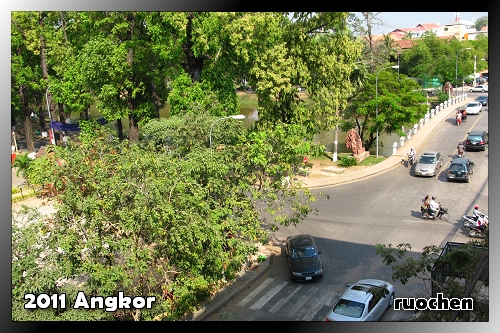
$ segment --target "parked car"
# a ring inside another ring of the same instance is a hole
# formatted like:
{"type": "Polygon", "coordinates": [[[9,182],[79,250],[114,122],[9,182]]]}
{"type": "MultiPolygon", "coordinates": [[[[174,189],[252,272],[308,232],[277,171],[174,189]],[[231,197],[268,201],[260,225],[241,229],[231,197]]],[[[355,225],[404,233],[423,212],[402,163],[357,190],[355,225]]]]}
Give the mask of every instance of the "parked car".
{"type": "Polygon", "coordinates": [[[394,304],[395,291],[394,286],[388,282],[376,279],[363,279],[352,285],[348,285],[348,289],[344,293],[326,317],[326,321],[378,321],[386,310],[394,304]],[[385,288],[389,292],[385,295],[381,292],[371,293],[369,288],[385,288]]]}
{"type": "Polygon", "coordinates": [[[416,176],[437,176],[442,165],[443,160],[442,159],[442,153],[439,151],[426,151],[420,157],[415,166],[414,172],[416,176]]]}
{"type": "Polygon", "coordinates": [[[465,148],[467,151],[474,150],[481,150],[485,151],[486,147],[486,145],[489,141],[489,137],[488,132],[480,130],[474,130],[470,132],[469,131],[465,144],[465,148]]]}
{"type": "Polygon", "coordinates": [[[480,102],[473,101],[475,102],[469,102],[466,107],[466,113],[469,114],[475,114],[475,115],[479,114],[480,111],[481,113],[482,103],[480,102]]]}
{"type": "Polygon", "coordinates": [[[476,102],[480,102],[483,106],[487,106],[488,104],[488,96],[486,95],[481,95],[483,96],[478,96],[475,100],[476,102]]]}
{"type": "Polygon", "coordinates": [[[289,236],[286,240],[286,255],[288,260],[288,264],[290,272],[290,276],[292,280],[305,281],[320,279],[323,275],[323,265],[319,257],[320,251],[317,250],[316,244],[312,236],[304,234],[303,235],[289,236]]]}
{"type": "Polygon", "coordinates": [[[450,181],[460,180],[469,183],[472,175],[474,171],[474,163],[467,158],[462,157],[460,158],[454,158],[451,163],[447,171],[447,180],[450,181]]]}
{"type": "Polygon", "coordinates": [[[475,87],[471,87],[469,90],[469,92],[488,92],[488,85],[476,85],[475,87]]]}

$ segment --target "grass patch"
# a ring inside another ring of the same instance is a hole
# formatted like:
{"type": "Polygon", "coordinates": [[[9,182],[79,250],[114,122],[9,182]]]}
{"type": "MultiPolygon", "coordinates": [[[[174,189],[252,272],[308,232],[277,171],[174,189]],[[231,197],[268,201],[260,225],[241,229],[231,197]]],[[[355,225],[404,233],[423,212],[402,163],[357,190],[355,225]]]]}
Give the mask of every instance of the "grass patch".
{"type": "Polygon", "coordinates": [[[239,107],[248,108],[257,108],[258,104],[258,101],[257,94],[253,93],[239,92],[237,93],[238,103],[239,107]]]}
{"type": "Polygon", "coordinates": [[[369,156],[361,161],[358,165],[363,166],[369,166],[377,164],[381,162],[387,158],[383,156],[378,155],[380,156],[377,158],[374,156],[369,156]]]}

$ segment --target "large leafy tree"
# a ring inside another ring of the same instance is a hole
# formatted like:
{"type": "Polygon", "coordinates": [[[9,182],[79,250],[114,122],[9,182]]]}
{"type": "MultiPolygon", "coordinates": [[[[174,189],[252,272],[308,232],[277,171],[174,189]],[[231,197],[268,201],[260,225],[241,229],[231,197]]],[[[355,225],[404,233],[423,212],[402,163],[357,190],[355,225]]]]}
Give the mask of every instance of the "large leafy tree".
{"type": "MultiPolygon", "coordinates": [[[[153,138],[140,144],[128,141],[110,140],[107,131],[99,127],[92,127],[93,136],[86,136],[81,145],[71,145],[66,149],[56,147],[45,156],[34,161],[29,176],[31,184],[52,184],[57,193],[58,210],[55,216],[41,225],[51,235],[46,242],[47,259],[53,266],[53,271],[41,270],[45,282],[38,287],[39,292],[62,292],[70,289],[71,283],[60,284],[55,281],[83,279],[87,295],[112,296],[120,290],[131,296],[157,296],[154,309],[122,312],[124,319],[179,319],[186,313],[193,310],[226,280],[231,280],[247,261],[248,255],[256,251],[256,243],[268,241],[268,231],[283,225],[298,224],[312,211],[308,205],[315,198],[299,184],[284,187],[283,179],[310,147],[303,139],[305,133],[299,126],[283,124],[271,130],[243,132],[239,123],[227,121],[234,131],[234,135],[224,134],[224,122],[214,136],[214,146],[207,146],[206,136],[191,141],[188,135],[172,136],[180,131],[208,133],[210,123],[218,118],[205,113],[197,116],[193,113],[182,117],[172,117],[168,125],[161,127],[162,121],[153,121],[146,134],[153,138]],[[156,144],[156,139],[170,136],[167,150],[156,144]]],[[[16,298],[16,318],[22,320],[42,318],[55,320],[74,317],[81,319],[114,319],[103,311],[57,310],[29,312],[21,308],[21,300],[16,298]]],[[[17,261],[20,255],[13,259],[19,266],[15,284],[23,292],[30,288],[28,284],[41,277],[33,266],[35,260],[31,256],[22,263],[17,261]],[[29,280],[22,273],[28,270],[29,280]]],[[[69,290],[67,295],[74,296],[76,292],[69,290]]],[[[15,244],[13,253],[21,250],[15,244]]],[[[38,237],[32,229],[30,237],[38,237]]]]}
{"type": "Polygon", "coordinates": [[[366,148],[370,149],[376,139],[377,130],[381,134],[401,133],[401,127],[418,122],[424,115],[427,111],[426,98],[418,89],[419,87],[418,83],[404,76],[391,71],[390,66],[387,70],[381,67],[376,74],[372,74],[364,89],[360,91],[353,97],[352,102],[346,109],[345,116],[349,121],[351,128],[356,128],[363,141],[366,148]]]}

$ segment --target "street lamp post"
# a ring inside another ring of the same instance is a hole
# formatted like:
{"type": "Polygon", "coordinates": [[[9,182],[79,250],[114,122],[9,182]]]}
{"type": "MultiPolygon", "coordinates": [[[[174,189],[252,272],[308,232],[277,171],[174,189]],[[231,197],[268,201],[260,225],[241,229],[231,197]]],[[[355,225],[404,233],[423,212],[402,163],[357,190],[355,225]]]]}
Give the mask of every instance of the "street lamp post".
{"type": "Polygon", "coordinates": [[[237,115],[234,115],[226,117],[223,117],[218,119],[211,125],[209,139],[209,145],[211,148],[212,138],[212,131],[215,124],[216,123],[219,121],[232,118],[232,119],[241,120],[245,118],[245,116],[241,114],[237,115]]]}
{"type": "Polygon", "coordinates": [[[380,157],[379,156],[379,139],[378,120],[378,76],[381,71],[385,69],[390,68],[399,69],[399,65],[395,65],[397,66],[392,66],[384,67],[379,70],[376,75],[376,117],[375,121],[377,122],[376,127],[376,158],[380,157]]]}
{"type": "Polygon", "coordinates": [[[50,120],[49,131],[50,134],[49,135],[51,140],[51,144],[55,145],[55,137],[52,125],[52,119],[50,111],[50,108],[48,100],[48,91],[50,87],[47,87],[46,92],[46,100],[49,117],[50,120]]]}
{"type": "MultiPolygon", "coordinates": [[[[466,50],[470,50],[472,48],[468,47],[470,48],[465,48],[461,49],[456,52],[456,76],[455,85],[459,84],[458,83],[458,56],[460,51],[466,50]]],[[[457,95],[457,90],[455,86],[455,98],[457,95]]]]}

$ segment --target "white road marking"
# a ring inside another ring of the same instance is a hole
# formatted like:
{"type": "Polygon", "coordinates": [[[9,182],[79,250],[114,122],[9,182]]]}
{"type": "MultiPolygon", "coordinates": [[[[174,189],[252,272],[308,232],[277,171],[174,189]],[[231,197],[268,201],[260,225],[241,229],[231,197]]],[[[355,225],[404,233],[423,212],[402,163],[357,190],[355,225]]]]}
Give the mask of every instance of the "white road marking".
{"type": "Polygon", "coordinates": [[[450,223],[448,221],[438,220],[429,220],[420,219],[416,220],[403,220],[403,222],[421,223],[436,224],[446,224],[450,223]]]}
{"type": "Polygon", "coordinates": [[[302,313],[304,313],[308,309],[304,309],[304,305],[310,298],[310,294],[315,293],[318,289],[319,288],[312,287],[307,294],[309,294],[301,297],[290,309],[287,313],[287,316],[290,317],[294,318],[296,320],[300,320],[302,313]]]}
{"type": "Polygon", "coordinates": [[[253,299],[256,295],[269,285],[274,279],[272,278],[267,278],[264,282],[255,289],[252,292],[239,302],[236,304],[239,306],[243,306],[253,299]]]}
{"type": "Polygon", "coordinates": [[[314,317],[315,314],[325,305],[329,304],[331,300],[335,296],[335,292],[334,292],[330,290],[328,291],[322,295],[318,302],[315,303],[306,314],[302,319],[304,321],[311,321],[314,317]]]}
{"type": "Polygon", "coordinates": [[[251,309],[259,309],[264,305],[274,296],[287,284],[288,284],[288,281],[283,281],[278,284],[278,285],[274,287],[263,296],[255,303],[249,308],[251,309]]]}
{"type": "Polygon", "coordinates": [[[282,306],[283,305],[291,299],[291,297],[303,287],[303,285],[298,285],[292,292],[292,293],[285,298],[280,299],[269,311],[269,312],[274,313],[278,312],[279,310],[282,306]]]}

